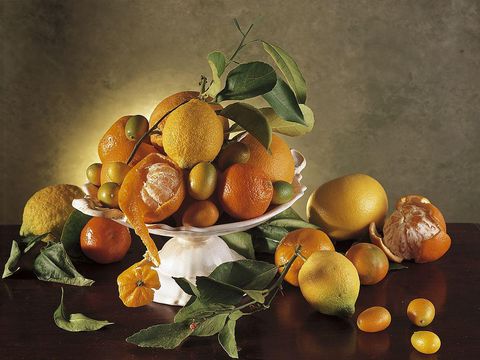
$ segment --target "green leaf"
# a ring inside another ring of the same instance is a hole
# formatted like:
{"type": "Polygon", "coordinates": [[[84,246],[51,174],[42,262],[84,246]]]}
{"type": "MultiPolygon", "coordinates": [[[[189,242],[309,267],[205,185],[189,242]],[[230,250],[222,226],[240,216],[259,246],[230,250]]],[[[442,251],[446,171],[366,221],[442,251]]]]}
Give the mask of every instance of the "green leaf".
{"type": "Polygon", "coordinates": [[[5,262],[4,271],[2,277],[2,278],[6,278],[12,275],[20,269],[21,268],[17,266],[19,260],[21,256],[21,251],[19,246],[17,242],[14,240],[11,247],[10,255],[6,263],[5,262]]]}
{"type": "Polygon", "coordinates": [[[38,279],[46,281],[61,283],[78,286],[91,286],[95,281],[83,277],[75,268],[68,256],[64,248],[62,243],[52,243],[41,249],[40,253],[36,258],[33,265],[33,270],[38,279]]]}
{"type": "Polygon", "coordinates": [[[280,241],[278,240],[268,238],[264,238],[260,237],[261,238],[255,238],[254,243],[254,247],[256,252],[272,254],[274,254],[277,247],[280,241]]]}
{"type": "Polygon", "coordinates": [[[256,61],[251,63],[242,64],[231,70],[227,76],[225,87],[216,97],[216,102],[227,100],[241,100],[265,94],[273,89],[276,83],[277,77],[274,69],[268,64],[256,61]]]}
{"type": "Polygon", "coordinates": [[[28,267],[30,267],[33,260],[37,254],[35,250],[32,254],[31,251],[38,243],[42,246],[46,244],[41,242],[49,233],[41,235],[33,235],[22,238],[17,241],[13,240],[11,248],[10,255],[4,267],[4,271],[1,278],[6,278],[12,275],[21,269],[21,263],[28,263],[28,267]]]}
{"type": "Polygon", "coordinates": [[[263,97],[280,117],[288,122],[292,122],[301,124],[306,125],[302,112],[298,104],[294,94],[290,87],[280,78],[278,78],[275,87],[269,92],[263,95],[263,97]]]}
{"type": "Polygon", "coordinates": [[[235,251],[246,258],[251,259],[255,259],[254,247],[253,246],[252,238],[250,234],[246,232],[238,232],[234,233],[221,236],[221,237],[229,247],[231,249],[235,251]]]}
{"type": "MultiPolygon", "coordinates": [[[[287,235],[289,231],[283,227],[271,225],[269,224],[262,224],[256,228],[257,234],[258,234],[267,238],[268,238],[280,241],[281,240],[287,235]]],[[[293,220],[296,221],[300,221],[298,220],[293,220]]]]}
{"type": "Polygon", "coordinates": [[[55,324],[60,328],[64,330],[72,332],[89,331],[93,331],[98,330],[108,325],[114,324],[108,321],[103,321],[92,319],[80,313],[68,314],[65,309],[63,301],[64,299],[64,290],[62,287],[61,292],[61,299],[60,304],[55,311],[53,316],[55,324]]]}
{"type": "Polygon", "coordinates": [[[263,304],[265,301],[265,295],[263,292],[263,290],[245,290],[245,292],[249,297],[258,302],[263,304]]]}
{"type": "Polygon", "coordinates": [[[228,313],[224,314],[219,314],[207,319],[202,321],[198,323],[192,335],[202,337],[211,336],[217,334],[224,326],[228,316],[228,313]]]}
{"type": "Polygon", "coordinates": [[[281,71],[285,77],[288,83],[293,90],[299,103],[304,104],[306,100],[306,83],[301,72],[300,71],[298,66],[292,57],[285,51],[276,45],[270,44],[266,42],[262,42],[265,50],[272,58],[281,71]]]}
{"type": "Polygon", "coordinates": [[[310,132],[313,128],[315,120],[314,119],[314,115],[311,109],[305,105],[301,104],[299,106],[302,112],[305,123],[304,125],[298,123],[285,120],[278,115],[272,108],[261,108],[260,110],[264,115],[269,123],[271,127],[273,132],[279,133],[288,136],[294,137],[303,135],[310,132]]]}
{"type": "Polygon", "coordinates": [[[67,253],[71,258],[76,259],[87,260],[81,249],[80,244],[80,235],[83,228],[86,224],[92,217],[84,214],[78,210],[74,209],[69,216],[63,228],[60,240],[63,244],[65,249],[67,253]]]}
{"type": "Polygon", "coordinates": [[[194,284],[189,281],[185,278],[179,278],[173,277],[173,278],[175,281],[184,292],[190,295],[194,296],[198,296],[199,294],[198,290],[194,284]]]}
{"type": "Polygon", "coordinates": [[[269,222],[269,225],[274,226],[283,227],[288,230],[293,230],[301,228],[309,228],[318,229],[318,226],[315,225],[304,221],[303,220],[287,219],[278,219],[273,221],[269,222]]]}
{"type": "Polygon", "coordinates": [[[209,278],[234,286],[240,289],[249,290],[263,290],[268,286],[275,276],[277,272],[277,269],[275,265],[267,262],[246,259],[224,263],[218,266],[209,276],[209,278]]]}
{"type": "Polygon", "coordinates": [[[190,323],[187,321],[174,323],[155,325],[139,331],[126,339],[126,341],[141,347],[148,347],[168,349],[173,349],[177,347],[186,339],[191,335],[193,331],[190,327],[190,323]]]}
{"type": "Polygon", "coordinates": [[[179,322],[197,320],[210,317],[214,315],[218,312],[227,312],[231,311],[234,307],[230,305],[213,303],[207,303],[202,299],[196,298],[191,304],[187,305],[179,310],[175,316],[174,322],[178,323],[179,322]]]}
{"type": "Polygon", "coordinates": [[[398,270],[407,269],[408,267],[400,263],[389,262],[389,271],[393,271],[398,270]]]}
{"type": "Polygon", "coordinates": [[[266,149],[269,149],[272,137],[272,132],[267,120],[261,112],[250,104],[242,103],[237,102],[229,105],[220,112],[221,115],[232,120],[255,137],[266,149]]]}
{"type": "Polygon", "coordinates": [[[229,318],[227,322],[223,328],[219,333],[218,340],[222,347],[227,353],[231,358],[238,358],[238,351],[235,338],[235,332],[236,320],[229,318]]]}
{"type": "Polygon", "coordinates": [[[303,220],[301,216],[291,207],[274,216],[268,221],[270,221],[278,219],[292,219],[303,220]]]}
{"type": "Polygon", "coordinates": [[[212,82],[209,87],[205,94],[206,95],[215,98],[220,91],[222,85],[220,77],[221,77],[225,69],[226,64],[226,60],[224,54],[218,50],[213,52],[209,53],[207,57],[208,63],[212,71],[212,82]]]}
{"type": "Polygon", "coordinates": [[[233,305],[238,303],[244,297],[244,292],[239,288],[224,282],[215,279],[210,277],[197,276],[196,280],[196,284],[200,294],[199,297],[201,300],[207,303],[217,303],[228,304],[233,305]]]}

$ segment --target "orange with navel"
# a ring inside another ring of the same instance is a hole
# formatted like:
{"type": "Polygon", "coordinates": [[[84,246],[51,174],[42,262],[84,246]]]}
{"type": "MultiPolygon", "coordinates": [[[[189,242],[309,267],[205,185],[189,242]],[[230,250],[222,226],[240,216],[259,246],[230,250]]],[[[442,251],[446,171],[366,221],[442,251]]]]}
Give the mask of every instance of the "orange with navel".
{"type": "MultiPolygon", "coordinates": [[[[102,163],[113,162],[122,162],[126,163],[135,145],[135,142],[128,139],[125,134],[125,126],[130,117],[131,116],[123,116],[114,123],[105,133],[100,140],[98,147],[98,154],[102,163]]],[[[135,155],[130,164],[130,165],[134,165],[139,161],[149,154],[158,152],[153,146],[145,142],[143,142],[139,147],[135,155]]]]}
{"type": "Polygon", "coordinates": [[[117,281],[119,297],[126,307],[137,307],[149,304],[153,301],[154,293],[154,289],[160,289],[160,283],[158,274],[153,268],[152,270],[153,263],[145,259],[137,263],[136,263],[124,271],[117,277],[117,281]]]}
{"type": "Polygon", "coordinates": [[[142,240],[148,251],[150,257],[155,265],[159,265],[160,261],[157,248],[149,233],[145,224],[148,223],[160,222],[175,213],[180,207],[185,197],[186,190],[183,175],[183,171],[169,158],[160,154],[150,154],[134,166],[128,173],[122,183],[118,196],[120,208],[124,213],[137,234],[142,240]]]}

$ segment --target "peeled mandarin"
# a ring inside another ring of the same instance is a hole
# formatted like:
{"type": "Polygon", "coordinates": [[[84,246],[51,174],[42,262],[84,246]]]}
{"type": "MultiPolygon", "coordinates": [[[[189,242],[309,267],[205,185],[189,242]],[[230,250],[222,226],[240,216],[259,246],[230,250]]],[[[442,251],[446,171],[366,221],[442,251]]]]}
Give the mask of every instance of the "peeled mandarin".
{"type": "Polygon", "coordinates": [[[357,325],[360,330],[371,333],[382,331],[386,329],[390,325],[391,321],[391,316],[389,312],[386,308],[378,306],[374,306],[367,309],[360,313],[357,319],[357,325]]]}
{"type": "Polygon", "coordinates": [[[439,337],[434,333],[430,331],[418,331],[413,333],[411,337],[411,343],[414,348],[421,353],[426,354],[434,354],[440,349],[441,345],[441,341],[439,337]]]}

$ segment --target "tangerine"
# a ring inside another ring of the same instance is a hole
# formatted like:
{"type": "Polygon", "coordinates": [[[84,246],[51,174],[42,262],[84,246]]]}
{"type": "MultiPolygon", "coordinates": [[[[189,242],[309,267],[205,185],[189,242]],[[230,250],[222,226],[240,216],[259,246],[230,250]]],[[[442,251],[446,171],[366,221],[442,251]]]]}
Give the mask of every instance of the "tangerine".
{"type": "Polygon", "coordinates": [[[385,278],[389,269],[389,262],[384,252],[380,248],[375,245],[367,243],[359,243],[352,246],[346,253],[346,257],[353,263],[357,270],[360,278],[360,283],[363,285],[371,285],[376,284],[385,278]]]}
{"type": "Polygon", "coordinates": [[[119,297],[126,307],[137,307],[145,305],[153,301],[154,293],[154,289],[160,289],[160,283],[158,274],[152,267],[152,262],[145,260],[136,263],[124,271],[117,277],[117,281],[119,297]]]}
{"type": "Polygon", "coordinates": [[[211,226],[215,224],[219,217],[219,212],[217,207],[212,201],[208,200],[203,200],[201,201],[196,201],[189,205],[183,214],[182,219],[182,223],[184,226],[205,227],[211,226]]]}

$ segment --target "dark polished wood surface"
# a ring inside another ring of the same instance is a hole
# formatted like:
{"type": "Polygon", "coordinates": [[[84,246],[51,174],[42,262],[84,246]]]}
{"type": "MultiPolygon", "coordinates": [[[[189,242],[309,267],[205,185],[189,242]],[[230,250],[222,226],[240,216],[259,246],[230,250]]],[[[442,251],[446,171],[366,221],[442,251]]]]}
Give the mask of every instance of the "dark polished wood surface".
{"type": "MultiPolygon", "coordinates": [[[[408,269],[390,272],[382,282],[374,286],[362,286],[356,307],[358,312],[348,321],[322,315],[313,311],[303,299],[299,290],[290,286],[286,287],[284,296],[278,296],[270,309],[241,319],[237,327],[237,339],[242,359],[480,359],[480,277],[480,226],[476,224],[450,224],[447,229],[452,238],[452,249],[438,262],[420,265],[408,263],[408,269]],[[437,333],[443,342],[438,354],[427,356],[416,352],[410,344],[410,336],[416,329],[406,317],[406,308],[409,301],[417,297],[426,297],[435,303],[437,314],[432,324],[426,328],[437,333]],[[356,329],[355,320],[359,312],[375,304],[387,307],[392,315],[392,323],[387,330],[374,334],[366,334],[356,329]]],[[[0,358],[11,359],[222,359],[228,359],[215,338],[191,338],[176,350],[145,349],[126,343],[125,338],[141,329],[158,323],[171,322],[178,307],[155,304],[136,309],[125,308],[117,297],[116,276],[127,266],[140,258],[143,250],[138,239],[123,262],[109,265],[78,264],[78,269],[83,275],[96,281],[92,287],[65,286],[65,304],[70,312],[80,312],[97,319],[106,319],[116,324],[95,332],[70,333],[56,327],[53,321],[53,313],[60,301],[60,285],[37,280],[27,273],[1,280],[0,293],[0,358]]],[[[19,226],[1,226],[0,259],[2,267],[8,257],[12,239],[17,237],[19,226]]]]}

